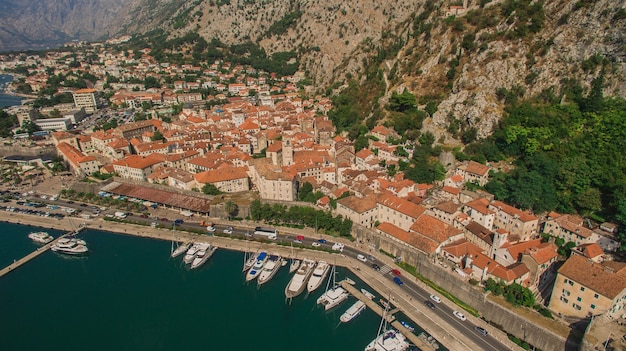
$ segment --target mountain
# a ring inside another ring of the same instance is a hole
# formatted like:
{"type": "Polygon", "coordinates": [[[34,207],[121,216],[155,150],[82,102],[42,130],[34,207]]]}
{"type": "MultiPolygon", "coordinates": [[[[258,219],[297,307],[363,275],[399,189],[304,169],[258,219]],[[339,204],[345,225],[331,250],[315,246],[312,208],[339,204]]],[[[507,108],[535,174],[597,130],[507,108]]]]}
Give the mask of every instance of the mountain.
{"type": "Polygon", "coordinates": [[[299,55],[300,68],[314,83],[314,87],[331,86],[339,92],[352,80],[365,89],[361,118],[379,114],[384,118],[388,117],[380,107],[385,105],[394,92],[401,93],[406,89],[417,97],[422,108],[428,104],[432,107],[423,127],[445,144],[460,144],[460,131],[473,129],[478,138],[488,136],[501,118],[505,100],[547,94],[560,97],[565,87],[579,84],[588,92],[593,80],[602,73],[607,95],[626,95],[626,0],[543,0],[473,0],[455,1],[417,0],[290,1],[232,0],[43,0],[34,1],[0,0],[0,10],[5,15],[0,21],[0,49],[44,45],[72,40],[95,40],[123,34],[147,33],[155,28],[167,33],[170,39],[196,32],[209,41],[215,38],[228,45],[246,42],[255,43],[269,53],[293,51],[299,55]]]}
{"type": "Polygon", "coordinates": [[[155,26],[173,13],[183,2],[182,0],[0,0],[0,51],[37,49],[58,46],[74,40],[87,41],[96,41],[129,32],[135,33],[129,30],[136,22],[149,27],[155,26]]]}

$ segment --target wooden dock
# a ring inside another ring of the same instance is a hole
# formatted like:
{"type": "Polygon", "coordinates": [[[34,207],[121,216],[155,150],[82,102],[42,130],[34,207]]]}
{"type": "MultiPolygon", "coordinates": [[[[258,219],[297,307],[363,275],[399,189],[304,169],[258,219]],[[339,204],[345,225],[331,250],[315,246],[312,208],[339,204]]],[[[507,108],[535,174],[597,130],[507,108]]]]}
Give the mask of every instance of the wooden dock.
{"type": "Polygon", "coordinates": [[[34,251],[25,256],[20,259],[15,261],[6,267],[0,270],[0,277],[2,277],[10,272],[11,272],[50,249],[52,245],[62,238],[67,236],[74,235],[78,232],[72,231],[65,234],[38,248],[34,251]]]}
{"type": "MultiPolygon", "coordinates": [[[[410,342],[412,344],[416,346],[421,350],[433,350],[432,346],[428,344],[406,328],[400,322],[396,320],[393,314],[399,311],[399,308],[396,308],[389,313],[388,311],[385,317],[388,323],[390,323],[393,327],[404,335],[410,342]]],[[[355,297],[365,303],[367,307],[383,318],[384,308],[374,301],[368,298],[353,286],[345,281],[341,281],[340,283],[343,288],[355,297]]]]}

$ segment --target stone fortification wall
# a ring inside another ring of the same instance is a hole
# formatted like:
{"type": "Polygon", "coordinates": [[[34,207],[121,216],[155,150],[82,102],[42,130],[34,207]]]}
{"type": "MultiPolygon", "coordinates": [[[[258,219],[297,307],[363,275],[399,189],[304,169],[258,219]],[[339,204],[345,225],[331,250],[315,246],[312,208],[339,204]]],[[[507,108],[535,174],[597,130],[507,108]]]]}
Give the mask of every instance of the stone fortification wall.
{"type": "Polygon", "coordinates": [[[415,267],[418,273],[474,308],[480,312],[483,319],[505,331],[543,350],[579,350],[579,346],[565,338],[552,332],[517,314],[515,310],[510,310],[492,301],[487,298],[488,293],[484,293],[481,289],[473,286],[464,281],[448,267],[448,269],[437,263],[435,257],[426,255],[392,238],[384,237],[372,230],[355,226],[353,232],[358,241],[371,250],[376,251],[380,249],[397,257],[401,257],[403,261],[415,267]]]}
{"type": "Polygon", "coordinates": [[[38,147],[30,147],[15,145],[0,145],[0,157],[15,155],[26,156],[40,156],[44,155],[55,156],[58,155],[54,146],[38,147]]]}

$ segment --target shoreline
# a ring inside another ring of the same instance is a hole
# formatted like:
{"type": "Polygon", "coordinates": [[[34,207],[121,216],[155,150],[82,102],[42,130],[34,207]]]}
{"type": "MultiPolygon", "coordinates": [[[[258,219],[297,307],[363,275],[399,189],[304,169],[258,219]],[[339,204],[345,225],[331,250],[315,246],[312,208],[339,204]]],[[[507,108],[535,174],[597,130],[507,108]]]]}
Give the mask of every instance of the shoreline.
{"type": "MultiPolygon", "coordinates": [[[[333,253],[302,248],[294,248],[273,242],[269,243],[256,241],[240,240],[227,237],[212,236],[161,228],[155,228],[129,223],[106,221],[99,217],[94,219],[85,219],[73,217],[66,217],[59,220],[19,213],[0,211],[0,221],[10,223],[59,230],[68,232],[78,229],[82,224],[84,228],[119,234],[159,240],[184,242],[189,241],[203,241],[222,249],[245,252],[263,250],[271,253],[275,253],[287,258],[308,258],[316,260],[324,260],[330,263],[346,268],[371,288],[380,296],[388,296],[393,292],[393,303],[405,315],[427,333],[435,338],[442,345],[450,350],[479,349],[473,342],[462,335],[458,335],[444,328],[448,324],[436,315],[428,315],[418,309],[416,305],[421,305],[421,301],[415,301],[397,287],[392,285],[381,275],[371,272],[368,265],[339,253],[333,253]]],[[[383,263],[394,264],[386,260],[382,260],[383,263]]],[[[502,342],[509,339],[498,339],[502,342]]],[[[511,346],[507,341],[504,345],[511,346]]]]}

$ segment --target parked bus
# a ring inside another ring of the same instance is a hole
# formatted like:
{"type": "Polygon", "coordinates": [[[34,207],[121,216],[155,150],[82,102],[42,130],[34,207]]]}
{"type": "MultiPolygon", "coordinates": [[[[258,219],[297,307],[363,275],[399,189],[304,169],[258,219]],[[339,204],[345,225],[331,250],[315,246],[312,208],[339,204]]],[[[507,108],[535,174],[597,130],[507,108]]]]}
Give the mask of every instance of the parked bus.
{"type": "Polygon", "coordinates": [[[269,240],[274,240],[278,237],[277,236],[278,233],[276,229],[266,228],[260,227],[256,227],[254,233],[255,235],[259,235],[266,236],[269,240]]]}

